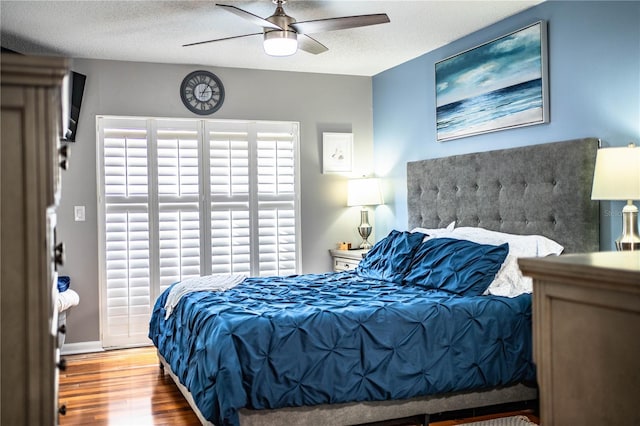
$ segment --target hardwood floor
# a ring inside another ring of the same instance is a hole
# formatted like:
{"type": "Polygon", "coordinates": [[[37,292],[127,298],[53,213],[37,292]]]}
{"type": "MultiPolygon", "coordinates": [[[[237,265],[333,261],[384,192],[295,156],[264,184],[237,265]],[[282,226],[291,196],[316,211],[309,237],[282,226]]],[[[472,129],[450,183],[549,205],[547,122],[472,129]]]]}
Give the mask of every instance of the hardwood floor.
{"type": "MultiPolygon", "coordinates": [[[[59,403],[67,406],[66,415],[60,417],[60,426],[88,425],[131,426],[143,426],[160,425],[183,426],[200,425],[199,421],[178,389],[169,376],[160,370],[154,347],[144,347],[95,353],[63,356],[67,363],[67,370],[60,373],[59,403]]],[[[527,415],[532,421],[539,422],[532,410],[508,412],[487,416],[449,420],[429,423],[433,426],[449,426],[493,418],[519,414],[527,415]]]]}
{"type": "Polygon", "coordinates": [[[200,425],[199,421],[169,376],[160,369],[154,347],[107,351],[98,353],[65,356],[67,367],[65,372],[60,373],[59,403],[67,406],[66,415],[60,417],[60,426],[85,425],[136,426],[161,425],[200,425]]]}

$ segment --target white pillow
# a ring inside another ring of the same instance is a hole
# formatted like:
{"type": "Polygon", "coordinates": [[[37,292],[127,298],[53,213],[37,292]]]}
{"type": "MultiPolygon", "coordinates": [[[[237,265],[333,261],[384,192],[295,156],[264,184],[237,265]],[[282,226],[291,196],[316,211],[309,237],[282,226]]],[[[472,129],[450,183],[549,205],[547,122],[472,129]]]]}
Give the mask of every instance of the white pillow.
{"type": "Polygon", "coordinates": [[[463,239],[482,244],[499,245],[505,243],[509,243],[509,252],[503,264],[485,293],[499,296],[514,297],[521,294],[532,292],[532,278],[523,276],[517,263],[517,257],[543,257],[549,255],[559,255],[564,249],[561,245],[550,239],[540,235],[520,235],[510,234],[473,227],[461,227],[455,229],[447,234],[441,232],[439,237],[445,237],[463,239]]]}
{"type": "Polygon", "coordinates": [[[519,257],[541,257],[553,254],[558,255],[564,250],[563,246],[550,239],[540,235],[517,235],[487,230],[482,228],[468,227],[462,227],[453,229],[452,233],[458,236],[462,239],[467,239],[478,243],[485,244],[499,245],[505,243],[509,243],[510,249],[509,254],[519,257]]]}
{"type": "Polygon", "coordinates": [[[443,236],[450,233],[454,229],[455,225],[455,221],[453,221],[445,228],[441,228],[431,229],[416,227],[409,232],[413,233],[418,232],[425,234],[423,242],[429,239],[443,236]]]}
{"type": "Polygon", "coordinates": [[[487,289],[484,294],[488,294],[507,297],[514,297],[524,293],[532,293],[532,278],[523,276],[517,263],[517,257],[508,254],[501,268],[496,275],[494,279],[487,289]]]}

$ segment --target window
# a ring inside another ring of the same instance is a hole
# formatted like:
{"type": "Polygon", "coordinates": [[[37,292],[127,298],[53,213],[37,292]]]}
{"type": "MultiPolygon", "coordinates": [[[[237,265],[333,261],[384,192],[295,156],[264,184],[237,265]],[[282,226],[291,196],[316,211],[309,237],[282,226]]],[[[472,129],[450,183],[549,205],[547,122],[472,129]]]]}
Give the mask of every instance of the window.
{"type": "Polygon", "coordinates": [[[131,346],[148,343],[148,323],[153,305],[161,292],[174,282],[201,275],[238,273],[250,276],[297,274],[299,262],[298,124],[291,122],[258,122],[221,120],[106,117],[97,117],[99,149],[98,162],[100,245],[101,330],[103,347],[131,346]]]}

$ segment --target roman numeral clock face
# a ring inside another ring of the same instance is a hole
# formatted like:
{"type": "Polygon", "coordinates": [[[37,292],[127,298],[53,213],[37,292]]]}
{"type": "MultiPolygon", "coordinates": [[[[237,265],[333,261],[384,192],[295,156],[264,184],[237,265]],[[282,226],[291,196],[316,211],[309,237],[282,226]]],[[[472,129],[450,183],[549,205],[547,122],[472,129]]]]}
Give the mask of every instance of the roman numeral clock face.
{"type": "Polygon", "coordinates": [[[223,104],[225,93],[221,80],[215,75],[207,71],[200,70],[189,73],[183,80],[180,87],[180,93],[182,101],[189,110],[200,115],[208,115],[217,111],[223,104]]]}

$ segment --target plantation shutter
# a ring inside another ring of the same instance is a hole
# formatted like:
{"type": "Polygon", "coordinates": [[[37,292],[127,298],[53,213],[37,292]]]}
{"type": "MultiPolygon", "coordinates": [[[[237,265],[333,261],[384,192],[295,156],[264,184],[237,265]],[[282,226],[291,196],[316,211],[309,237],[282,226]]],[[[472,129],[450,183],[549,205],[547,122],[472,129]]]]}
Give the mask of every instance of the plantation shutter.
{"type": "Polygon", "coordinates": [[[108,337],[105,346],[117,345],[144,339],[148,328],[148,320],[150,313],[151,291],[149,195],[148,150],[149,135],[144,121],[132,119],[132,121],[99,129],[103,150],[103,203],[104,219],[103,226],[104,270],[101,274],[104,280],[102,306],[102,322],[103,334],[108,337]]]}
{"type": "Polygon", "coordinates": [[[235,273],[252,275],[251,264],[250,180],[250,136],[247,123],[208,123],[207,132],[209,146],[210,194],[209,202],[211,214],[211,255],[212,273],[235,273]]]}
{"type": "Polygon", "coordinates": [[[149,319],[155,300],[162,291],[175,282],[200,275],[238,273],[252,276],[295,274],[298,269],[299,232],[297,182],[297,123],[180,119],[143,119],[120,117],[98,117],[99,159],[99,194],[101,274],[101,320],[103,347],[119,347],[146,344],[149,319]]]}
{"type": "Polygon", "coordinates": [[[257,183],[258,195],[259,275],[263,276],[274,275],[287,275],[296,273],[296,252],[295,185],[294,141],[293,134],[285,129],[274,128],[257,133],[257,183]]]}
{"type": "Polygon", "coordinates": [[[154,294],[155,298],[162,291],[175,282],[201,275],[200,212],[200,173],[201,125],[198,121],[156,120],[155,124],[157,167],[157,203],[158,225],[159,291],[154,294]]]}

